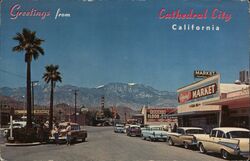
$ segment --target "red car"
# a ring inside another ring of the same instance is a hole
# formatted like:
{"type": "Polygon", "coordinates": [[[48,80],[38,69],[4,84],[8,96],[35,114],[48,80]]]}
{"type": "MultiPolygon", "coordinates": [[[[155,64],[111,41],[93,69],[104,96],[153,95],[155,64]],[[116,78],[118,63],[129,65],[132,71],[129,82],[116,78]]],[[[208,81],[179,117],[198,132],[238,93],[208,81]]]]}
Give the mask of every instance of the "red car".
{"type": "Polygon", "coordinates": [[[130,125],[127,130],[127,135],[130,136],[141,136],[141,131],[140,126],[136,125],[130,125]]]}

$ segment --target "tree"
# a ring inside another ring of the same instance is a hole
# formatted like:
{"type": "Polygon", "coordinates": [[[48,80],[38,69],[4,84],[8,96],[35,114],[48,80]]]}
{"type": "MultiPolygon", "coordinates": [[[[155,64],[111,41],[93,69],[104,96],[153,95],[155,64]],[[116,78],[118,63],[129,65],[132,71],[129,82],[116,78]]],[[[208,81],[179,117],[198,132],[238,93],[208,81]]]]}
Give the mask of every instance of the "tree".
{"type": "Polygon", "coordinates": [[[103,109],[104,117],[107,118],[112,118],[112,113],[110,109],[109,108],[105,108],[103,109]]]}
{"type": "Polygon", "coordinates": [[[32,59],[37,60],[39,56],[40,55],[44,55],[44,51],[41,47],[42,42],[44,42],[45,41],[41,39],[36,37],[36,33],[35,31],[31,31],[28,29],[24,28],[22,31],[22,33],[16,33],[16,36],[12,39],[18,41],[18,45],[13,47],[12,50],[12,51],[17,52],[24,52],[25,54],[25,63],[27,64],[26,73],[27,73],[26,77],[26,98],[27,120],[27,128],[31,128],[32,127],[31,108],[31,65],[32,59]]]}
{"type": "Polygon", "coordinates": [[[53,103],[54,89],[56,85],[56,82],[62,82],[61,73],[58,71],[59,67],[60,66],[56,65],[50,64],[52,65],[47,65],[45,68],[45,72],[43,76],[44,81],[48,84],[50,83],[51,87],[50,98],[50,102],[49,119],[49,129],[52,130],[53,122],[53,103]]]}

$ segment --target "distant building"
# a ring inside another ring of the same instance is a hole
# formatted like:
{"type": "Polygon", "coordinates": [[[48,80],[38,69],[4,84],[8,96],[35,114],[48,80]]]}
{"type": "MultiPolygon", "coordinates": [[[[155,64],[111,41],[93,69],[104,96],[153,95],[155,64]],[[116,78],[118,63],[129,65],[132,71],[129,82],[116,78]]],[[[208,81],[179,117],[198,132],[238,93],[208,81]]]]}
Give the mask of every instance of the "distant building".
{"type": "Polygon", "coordinates": [[[241,83],[245,83],[246,84],[250,82],[250,78],[249,71],[245,70],[241,71],[239,73],[239,79],[241,83]]]}
{"type": "Polygon", "coordinates": [[[170,115],[175,113],[177,112],[177,108],[173,107],[164,107],[160,108],[148,107],[143,107],[141,111],[142,116],[143,114],[144,120],[144,124],[151,125],[167,125],[177,123],[177,119],[174,117],[170,117],[170,115]]]}

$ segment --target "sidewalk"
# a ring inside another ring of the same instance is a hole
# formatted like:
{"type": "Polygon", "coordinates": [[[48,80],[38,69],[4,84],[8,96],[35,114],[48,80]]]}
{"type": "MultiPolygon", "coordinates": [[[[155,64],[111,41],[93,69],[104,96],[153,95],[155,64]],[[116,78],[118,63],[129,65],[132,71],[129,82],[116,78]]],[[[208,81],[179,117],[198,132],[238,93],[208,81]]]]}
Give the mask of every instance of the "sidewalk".
{"type": "Polygon", "coordinates": [[[5,143],[5,146],[35,146],[43,144],[44,143],[39,142],[35,142],[33,143],[5,143]]]}

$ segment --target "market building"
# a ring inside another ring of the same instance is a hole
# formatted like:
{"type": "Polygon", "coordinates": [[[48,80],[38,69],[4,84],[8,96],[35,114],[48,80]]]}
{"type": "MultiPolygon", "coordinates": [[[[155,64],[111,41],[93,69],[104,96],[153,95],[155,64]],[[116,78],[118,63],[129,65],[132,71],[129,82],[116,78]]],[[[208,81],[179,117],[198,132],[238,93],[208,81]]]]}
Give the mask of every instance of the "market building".
{"type": "Polygon", "coordinates": [[[151,125],[167,125],[171,124],[173,126],[176,122],[177,124],[177,119],[173,117],[170,118],[169,116],[174,113],[176,113],[176,110],[178,110],[174,107],[156,108],[150,107],[143,107],[141,111],[141,113],[144,118],[144,124],[151,125]]]}
{"type": "Polygon", "coordinates": [[[215,127],[227,126],[248,127],[249,109],[249,94],[248,85],[236,84],[230,84],[220,83],[220,74],[215,75],[198,81],[186,86],[182,87],[177,90],[178,96],[178,103],[177,114],[171,116],[177,116],[179,126],[189,126],[202,127],[208,132],[215,127]],[[245,91],[243,96],[242,91],[245,91]]]}

